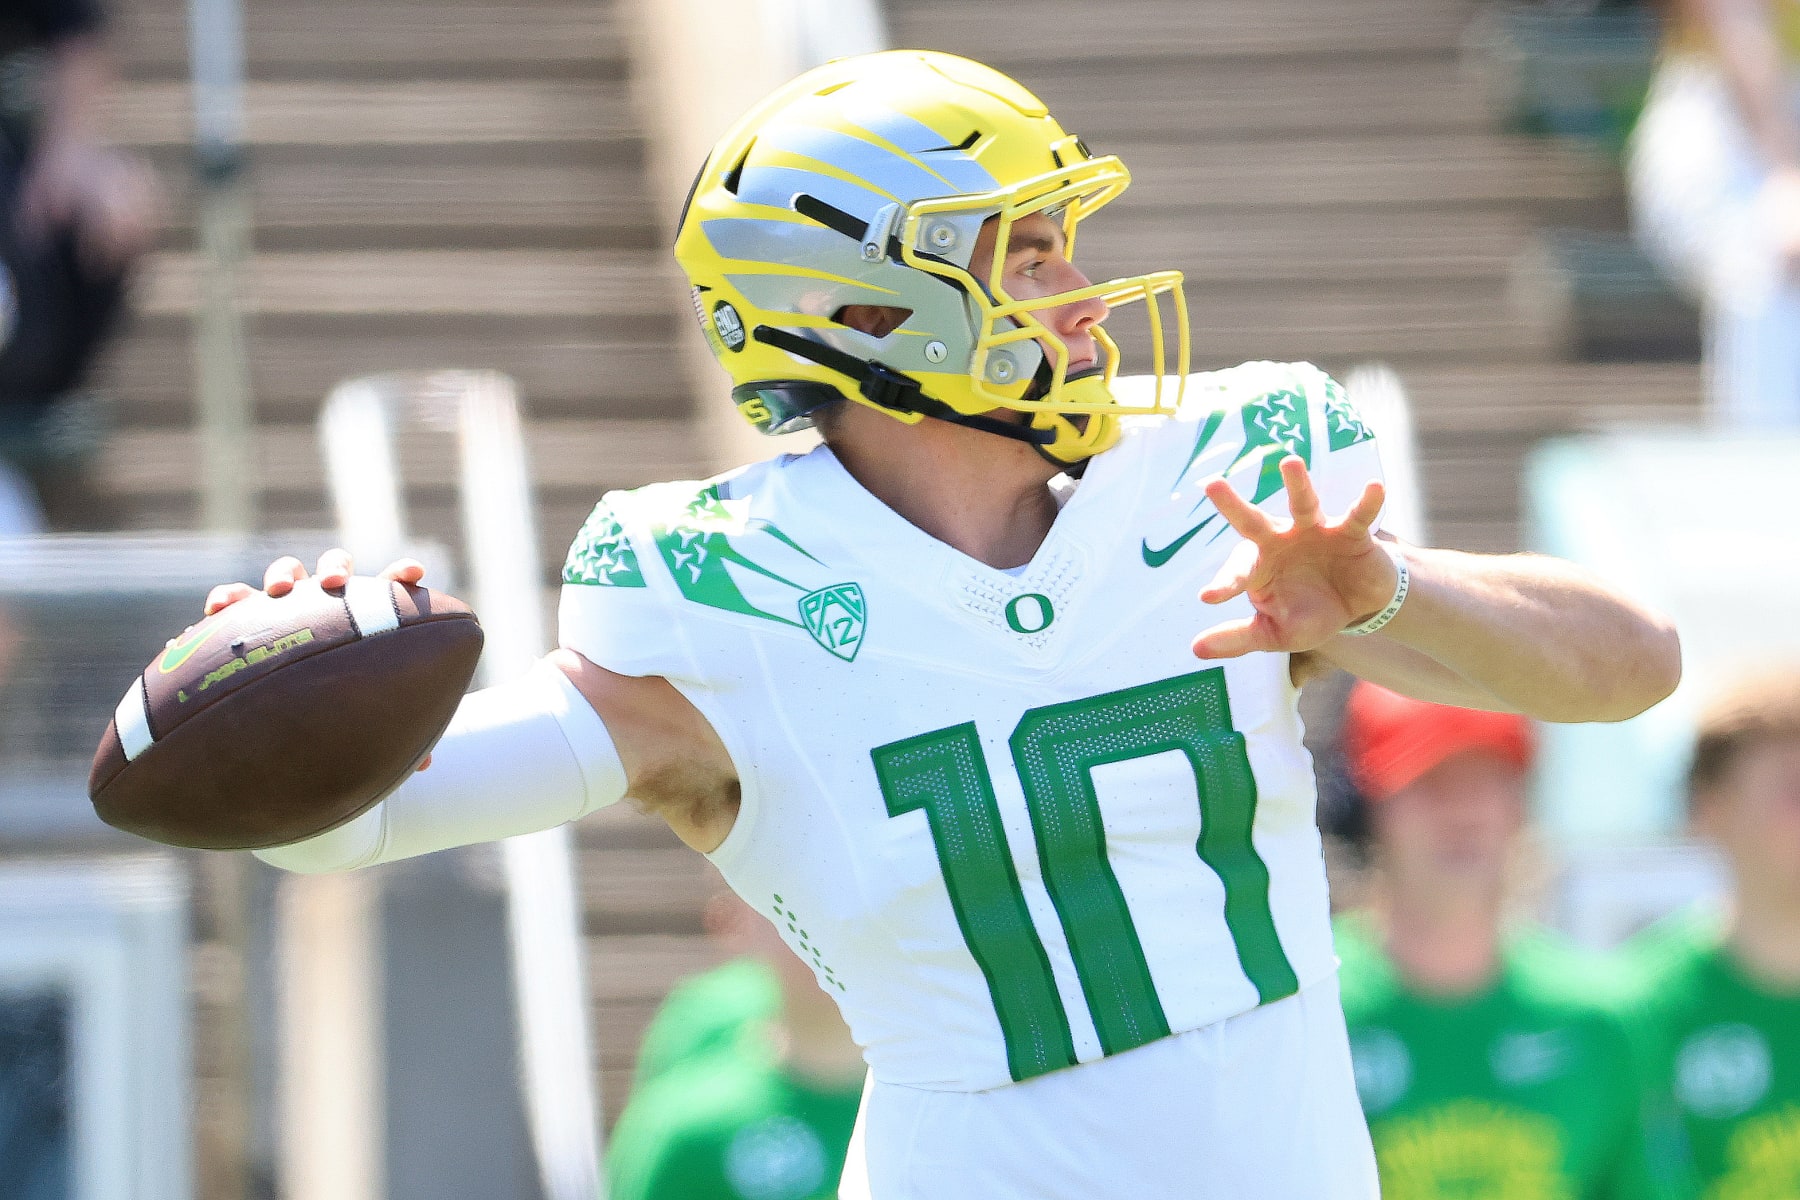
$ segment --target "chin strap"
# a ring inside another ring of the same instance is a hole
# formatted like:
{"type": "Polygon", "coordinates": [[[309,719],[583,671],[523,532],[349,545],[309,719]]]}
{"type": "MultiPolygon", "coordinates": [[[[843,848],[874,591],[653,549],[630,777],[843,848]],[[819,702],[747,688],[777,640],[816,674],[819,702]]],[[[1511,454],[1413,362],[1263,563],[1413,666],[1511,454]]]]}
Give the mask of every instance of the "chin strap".
{"type": "Polygon", "coordinates": [[[875,406],[892,411],[933,417],[1042,448],[1055,441],[1055,433],[980,415],[964,414],[925,394],[917,381],[881,364],[866,361],[836,349],[777,328],[759,325],[752,330],[755,340],[816,363],[856,381],[859,394],[875,406]]]}

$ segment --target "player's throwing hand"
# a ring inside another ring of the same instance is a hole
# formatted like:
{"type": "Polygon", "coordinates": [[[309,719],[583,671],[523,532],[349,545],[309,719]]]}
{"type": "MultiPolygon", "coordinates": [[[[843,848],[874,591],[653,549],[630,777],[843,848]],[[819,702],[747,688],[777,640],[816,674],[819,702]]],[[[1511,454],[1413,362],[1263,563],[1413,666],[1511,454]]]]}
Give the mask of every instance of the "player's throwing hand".
{"type": "Polygon", "coordinates": [[[1290,521],[1277,521],[1246,501],[1221,477],[1206,486],[1206,495],[1235,530],[1245,539],[1199,596],[1207,604],[1219,604],[1245,594],[1256,611],[1253,617],[1219,623],[1194,638],[1193,653],[1204,659],[1234,658],[1253,651],[1304,652],[1318,647],[1349,626],[1380,610],[1394,594],[1398,569],[1373,538],[1372,529],[1384,501],[1383,485],[1371,481],[1346,516],[1335,522],[1325,519],[1303,459],[1290,455],[1279,465],[1289,499],[1290,521]]]}
{"type": "MultiPolygon", "coordinates": [[[[302,561],[292,556],[284,556],[274,561],[265,571],[264,589],[268,595],[275,597],[286,595],[298,581],[309,577],[302,561]]],[[[353,561],[348,550],[333,547],[321,554],[314,576],[322,588],[331,589],[342,588],[353,573],[353,561]]],[[[254,594],[256,589],[242,582],[217,585],[209,592],[203,611],[206,617],[254,594]]],[[[415,559],[403,558],[392,563],[379,574],[379,578],[410,584],[419,584],[424,573],[424,566],[415,559]]]]}

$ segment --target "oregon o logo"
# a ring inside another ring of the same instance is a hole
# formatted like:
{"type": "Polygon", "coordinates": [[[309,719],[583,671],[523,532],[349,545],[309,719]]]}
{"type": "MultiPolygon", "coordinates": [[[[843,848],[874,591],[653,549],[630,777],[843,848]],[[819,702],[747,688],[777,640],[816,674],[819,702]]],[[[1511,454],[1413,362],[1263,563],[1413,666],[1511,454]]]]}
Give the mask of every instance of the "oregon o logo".
{"type": "Polygon", "coordinates": [[[1027,593],[1009,601],[1005,609],[1007,624],[1014,632],[1022,634],[1035,634],[1049,628],[1055,617],[1053,605],[1047,596],[1037,593],[1027,593]]]}

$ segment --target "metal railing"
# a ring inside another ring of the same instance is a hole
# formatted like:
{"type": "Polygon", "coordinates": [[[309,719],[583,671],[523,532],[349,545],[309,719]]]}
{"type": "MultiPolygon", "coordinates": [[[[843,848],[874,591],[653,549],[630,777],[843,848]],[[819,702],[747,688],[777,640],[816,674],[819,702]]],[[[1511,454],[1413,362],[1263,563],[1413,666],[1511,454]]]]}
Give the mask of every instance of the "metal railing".
{"type": "MultiPolygon", "coordinates": [[[[397,428],[408,419],[455,433],[469,599],[482,618],[487,639],[478,678],[489,686],[519,675],[547,650],[536,528],[515,388],[511,380],[492,371],[430,371],[375,375],[341,383],[326,400],[319,429],[332,496],[345,544],[371,573],[406,542],[406,519],[396,452],[397,428]]],[[[526,1115],[547,1200],[592,1200],[600,1195],[598,1096],[592,1073],[580,909],[570,831],[563,827],[507,840],[502,847],[526,1115]]]]}

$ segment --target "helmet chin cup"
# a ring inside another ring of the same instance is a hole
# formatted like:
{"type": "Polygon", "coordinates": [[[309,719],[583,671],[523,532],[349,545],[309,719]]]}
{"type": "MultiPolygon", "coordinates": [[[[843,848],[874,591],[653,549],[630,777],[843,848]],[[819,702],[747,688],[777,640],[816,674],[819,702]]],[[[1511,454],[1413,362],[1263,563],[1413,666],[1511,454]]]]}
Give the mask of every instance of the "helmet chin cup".
{"type": "Polygon", "coordinates": [[[1031,427],[1054,434],[1054,440],[1039,448],[1042,454],[1053,461],[1064,464],[1075,464],[1111,448],[1120,437],[1119,407],[1110,390],[1108,379],[1099,370],[1078,379],[1066,381],[1064,386],[1071,402],[1082,404],[1082,411],[1072,412],[1042,409],[1031,413],[1031,427]]]}

